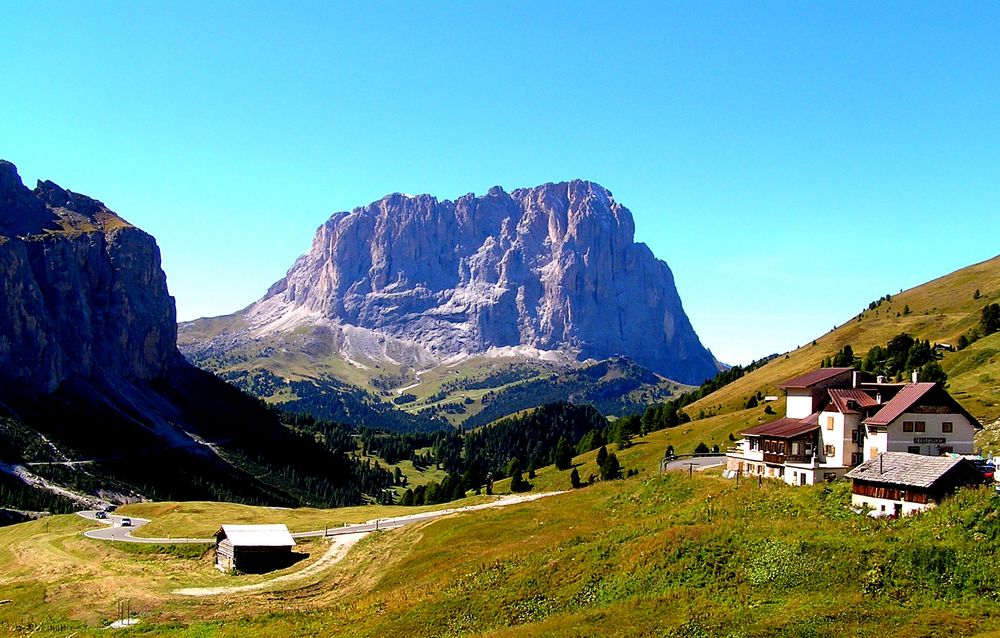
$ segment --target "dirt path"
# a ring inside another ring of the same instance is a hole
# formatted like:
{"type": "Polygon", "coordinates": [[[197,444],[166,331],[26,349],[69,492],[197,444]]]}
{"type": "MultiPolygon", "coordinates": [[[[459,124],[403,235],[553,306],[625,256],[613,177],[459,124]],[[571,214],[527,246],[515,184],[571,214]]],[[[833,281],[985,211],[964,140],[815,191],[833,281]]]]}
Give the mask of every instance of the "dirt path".
{"type": "MultiPolygon", "coordinates": [[[[255,592],[267,590],[277,586],[295,582],[308,578],[324,570],[344,558],[350,549],[362,538],[371,532],[367,531],[331,536],[331,546],[319,560],[300,571],[284,575],[262,582],[248,585],[223,587],[186,588],[174,590],[173,593],[186,596],[207,596],[255,592]]],[[[397,527],[409,522],[416,522],[422,520],[432,520],[449,514],[501,507],[532,501],[554,495],[563,493],[563,491],[504,496],[492,502],[458,508],[395,518],[390,526],[397,527]]]]}
{"type": "Polygon", "coordinates": [[[186,596],[208,596],[262,591],[280,585],[305,579],[324,570],[344,557],[352,546],[369,533],[361,532],[333,537],[329,549],[321,558],[311,565],[299,571],[274,578],[260,583],[240,586],[195,588],[175,589],[173,593],[186,596]]]}

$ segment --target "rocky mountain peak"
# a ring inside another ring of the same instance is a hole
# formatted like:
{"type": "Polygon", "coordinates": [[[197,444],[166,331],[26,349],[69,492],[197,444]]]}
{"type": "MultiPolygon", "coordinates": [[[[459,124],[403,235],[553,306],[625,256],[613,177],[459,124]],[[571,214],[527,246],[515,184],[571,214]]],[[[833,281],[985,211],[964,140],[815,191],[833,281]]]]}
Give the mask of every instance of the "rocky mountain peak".
{"type": "Polygon", "coordinates": [[[15,165],[7,160],[0,160],[0,236],[13,236],[39,232],[46,228],[55,228],[54,215],[34,195],[23,183],[15,165]]]}
{"type": "Polygon", "coordinates": [[[302,256],[262,300],[247,309],[241,335],[222,335],[219,342],[255,338],[309,325],[325,326],[347,359],[389,357],[387,348],[424,367],[448,359],[496,351],[550,353],[586,359],[622,354],[666,376],[683,382],[699,382],[717,372],[715,360],[699,341],[681,306],[669,268],[642,244],[635,244],[633,216],[602,185],[582,179],[507,191],[495,185],[484,196],[466,195],[452,201],[431,196],[394,194],[366,206],[335,214],[316,231],[311,250],[302,256]]]}
{"type": "Polygon", "coordinates": [[[100,212],[108,210],[103,203],[95,199],[66,190],[49,180],[39,181],[34,191],[35,196],[48,206],[54,208],[63,208],[73,212],[92,217],[100,212]]]}
{"type": "Polygon", "coordinates": [[[74,374],[85,378],[106,372],[127,379],[155,379],[180,358],[176,348],[176,322],[173,298],[168,294],[157,245],[151,236],[127,224],[97,200],[68,191],[49,181],[40,182],[34,192],[24,187],[12,163],[0,161],[0,234],[8,238],[0,243],[0,382],[14,382],[44,394],[52,391],[74,374]]]}
{"type": "Polygon", "coordinates": [[[16,192],[24,187],[15,165],[7,160],[0,160],[0,197],[5,198],[16,192]]]}

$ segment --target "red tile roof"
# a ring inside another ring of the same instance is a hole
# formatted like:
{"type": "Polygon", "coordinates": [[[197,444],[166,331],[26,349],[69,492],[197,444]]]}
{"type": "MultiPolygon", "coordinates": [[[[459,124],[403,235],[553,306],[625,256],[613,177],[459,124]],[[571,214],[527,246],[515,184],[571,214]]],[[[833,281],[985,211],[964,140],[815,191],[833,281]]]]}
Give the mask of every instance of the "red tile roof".
{"type": "Polygon", "coordinates": [[[819,412],[815,412],[808,416],[803,418],[800,420],[802,424],[819,425],[819,412]]]}
{"type": "Polygon", "coordinates": [[[766,424],[756,426],[742,432],[743,436],[766,436],[776,438],[793,438],[818,428],[818,423],[816,419],[810,418],[817,415],[813,415],[804,419],[783,418],[766,424]]]}
{"type": "Polygon", "coordinates": [[[838,368],[822,368],[789,380],[778,386],[783,389],[805,389],[844,373],[853,371],[853,368],[847,367],[842,367],[838,368]]]}
{"type": "Polygon", "coordinates": [[[843,414],[854,413],[860,413],[859,408],[867,408],[874,407],[879,405],[873,397],[863,390],[859,389],[843,389],[835,388],[828,391],[834,409],[843,414]],[[851,401],[857,404],[855,408],[849,407],[848,402],[851,401]]]}
{"type": "Polygon", "coordinates": [[[930,391],[935,387],[936,383],[923,382],[921,383],[909,384],[904,387],[874,415],[864,420],[865,425],[886,426],[908,410],[930,391]]]}

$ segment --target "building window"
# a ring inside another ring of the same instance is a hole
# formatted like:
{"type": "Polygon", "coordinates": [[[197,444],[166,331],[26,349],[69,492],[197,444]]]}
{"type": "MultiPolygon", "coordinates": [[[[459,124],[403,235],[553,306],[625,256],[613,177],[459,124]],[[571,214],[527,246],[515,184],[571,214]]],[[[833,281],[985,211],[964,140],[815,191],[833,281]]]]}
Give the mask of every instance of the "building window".
{"type": "Polygon", "coordinates": [[[913,422],[911,421],[904,421],[903,424],[903,432],[913,432],[913,422]]]}
{"type": "Polygon", "coordinates": [[[920,454],[920,446],[908,446],[907,448],[907,452],[909,453],[916,454],[920,454]]]}
{"type": "Polygon", "coordinates": [[[858,441],[858,431],[856,430],[852,430],[851,433],[851,439],[852,443],[857,443],[858,441]]]}
{"type": "Polygon", "coordinates": [[[823,476],[824,480],[828,482],[836,480],[837,476],[837,474],[833,472],[825,472],[823,476]]]}
{"type": "Polygon", "coordinates": [[[942,425],[942,432],[945,433],[952,433],[953,431],[953,423],[951,422],[943,422],[942,425]]]}
{"type": "Polygon", "coordinates": [[[826,457],[831,457],[835,456],[835,446],[831,445],[826,445],[824,448],[824,452],[826,457]]]}
{"type": "Polygon", "coordinates": [[[833,430],[834,428],[834,417],[832,416],[828,416],[826,421],[826,429],[829,430],[833,430]]]}
{"type": "Polygon", "coordinates": [[[926,426],[925,422],[921,421],[916,421],[914,424],[914,431],[917,432],[925,432],[926,426]]]}
{"type": "Polygon", "coordinates": [[[871,447],[869,453],[869,458],[873,459],[877,457],[879,454],[879,449],[876,447],[871,447]]]}
{"type": "Polygon", "coordinates": [[[858,465],[863,462],[863,454],[859,452],[856,452],[851,454],[851,465],[858,465]]]}

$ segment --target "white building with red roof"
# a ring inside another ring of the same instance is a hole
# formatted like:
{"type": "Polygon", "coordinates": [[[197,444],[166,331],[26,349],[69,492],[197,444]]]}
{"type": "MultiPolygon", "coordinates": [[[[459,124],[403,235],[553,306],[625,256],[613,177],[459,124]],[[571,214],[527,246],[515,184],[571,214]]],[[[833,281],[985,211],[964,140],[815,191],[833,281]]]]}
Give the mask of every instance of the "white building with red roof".
{"type": "Polygon", "coordinates": [[[881,378],[870,380],[864,373],[848,368],[824,368],[787,381],[779,386],[787,392],[786,417],[745,430],[736,448],[728,452],[728,469],[751,475],[778,478],[795,485],[805,485],[842,477],[852,468],[885,452],[900,452],[937,457],[949,452],[970,455],[973,451],[975,430],[981,425],[946,390],[934,383],[920,383],[915,375],[912,383],[887,383],[881,378]]]}

